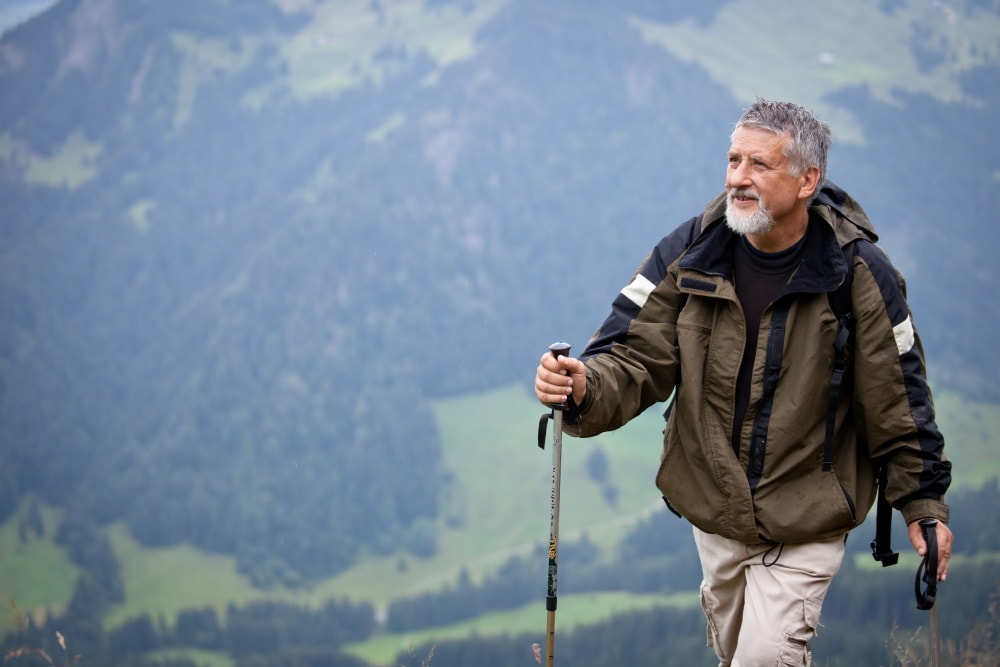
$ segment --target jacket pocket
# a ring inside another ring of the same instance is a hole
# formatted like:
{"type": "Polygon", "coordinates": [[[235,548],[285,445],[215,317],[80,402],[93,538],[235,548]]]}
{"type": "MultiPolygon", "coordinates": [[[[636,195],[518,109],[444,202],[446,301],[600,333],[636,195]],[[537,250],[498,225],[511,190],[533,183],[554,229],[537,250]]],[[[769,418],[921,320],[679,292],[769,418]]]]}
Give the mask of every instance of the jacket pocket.
{"type": "Polygon", "coordinates": [[[814,473],[791,479],[786,478],[759,486],[754,497],[758,523],[762,534],[768,539],[778,542],[793,543],[828,538],[848,531],[856,526],[857,516],[855,503],[834,472],[823,472],[818,467],[814,473]]]}

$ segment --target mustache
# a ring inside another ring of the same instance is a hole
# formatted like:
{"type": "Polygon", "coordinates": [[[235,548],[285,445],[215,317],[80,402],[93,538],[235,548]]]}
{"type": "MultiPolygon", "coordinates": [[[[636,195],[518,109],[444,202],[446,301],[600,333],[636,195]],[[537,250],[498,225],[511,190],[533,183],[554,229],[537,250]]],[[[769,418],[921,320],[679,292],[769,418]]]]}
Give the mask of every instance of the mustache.
{"type": "Polygon", "coordinates": [[[759,193],[752,189],[742,188],[734,188],[729,190],[728,195],[728,199],[731,200],[737,197],[759,200],[759,193]]]}

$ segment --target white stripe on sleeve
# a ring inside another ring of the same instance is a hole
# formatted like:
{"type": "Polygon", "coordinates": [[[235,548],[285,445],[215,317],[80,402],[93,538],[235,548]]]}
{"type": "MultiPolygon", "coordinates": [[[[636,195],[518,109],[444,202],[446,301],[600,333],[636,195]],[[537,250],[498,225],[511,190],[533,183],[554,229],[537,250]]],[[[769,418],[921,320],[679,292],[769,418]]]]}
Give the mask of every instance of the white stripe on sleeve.
{"type": "Polygon", "coordinates": [[[631,283],[621,290],[621,294],[630,300],[640,308],[644,306],[650,294],[656,286],[641,274],[637,274],[631,283]]]}
{"type": "Polygon", "coordinates": [[[899,354],[902,355],[910,351],[915,343],[915,338],[914,329],[909,315],[903,322],[893,327],[893,331],[899,354]]]}

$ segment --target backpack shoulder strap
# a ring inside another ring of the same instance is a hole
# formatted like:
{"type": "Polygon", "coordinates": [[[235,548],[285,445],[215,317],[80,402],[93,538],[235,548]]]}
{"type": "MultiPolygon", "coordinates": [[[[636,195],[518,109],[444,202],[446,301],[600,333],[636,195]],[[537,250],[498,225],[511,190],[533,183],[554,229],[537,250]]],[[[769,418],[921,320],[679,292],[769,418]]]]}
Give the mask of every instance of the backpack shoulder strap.
{"type": "MultiPolygon", "coordinates": [[[[830,306],[838,320],[838,333],[834,344],[835,352],[834,372],[831,379],[823,467],[824,471],[832,471],[833,457],[833,437],[835,425],[836,409],[840,387],[847,372],[847,356],[853,345],[854,337],[854,321],[851,294],[853,283],[853,265],[859,240],[844,246],[843,251],[848,263],[848,272],[842,284],[828,295],[830,306]]],[[[892,550],[891,541],[892,508],[887,500],[885,492],[887,473],[884,461],[875,461],[877,484],[876,517],[876,537],[870,544],[873,558],[885,567],[895,565],[900,555],[892,550]]]]}
{"type": "MultiPolygon", "coordinates": [[[[706,213],[702,213],[701,215],[697,216],[696,221],[692,224],[685,248],[685,252],[691,246],[701,233],[706,213]]],[[[670,416],[676,396],[673,395],[667,400],[663,414],[663,418],[665,422],[669,422],[670,416]]],[[[664,495],[663,500],[670,512],[680,518],[684,517],[672,506],[664,495]]],[[[678,307],[678,313],[686,305],[687,299],[687,293],[681,293],[678,307]]]]}
{"type": "Polygon", "coordinates": [[[828,394],[828,411],[826,425],[823,464],[823,471],[828,472],[832,470],[833,462],[833,445],[837,407],[840,389],[847,371],[847,356],[853,344],[854,322],[851,293],[853,284],[853,264],[856,253],[856,241],[846,245],[843,250],[848,266],[848,271],[840,286],[827,294],[830,306],[838,321],[838,331],[834,343],[834,368],[828,394]]]}

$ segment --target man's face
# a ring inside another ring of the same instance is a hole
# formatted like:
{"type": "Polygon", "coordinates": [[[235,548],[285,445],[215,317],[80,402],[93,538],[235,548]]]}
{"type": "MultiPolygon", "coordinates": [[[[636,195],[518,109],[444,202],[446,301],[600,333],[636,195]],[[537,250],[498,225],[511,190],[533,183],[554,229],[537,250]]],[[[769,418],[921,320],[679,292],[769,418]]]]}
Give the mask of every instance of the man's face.
{"type": "Polygon", "coordinates": [[[804,189],[804,176],[793,176],[789,162],[784,153],[784,148],[791,139],[786,135],[778,135],[762,129],[741,127],[734,132],[728,156],[728,166],[726,178],[727,198],[726,220],[731,229],[740,234],[763,234],[802,208],[802,202],[812,194],[804,189]]]}

